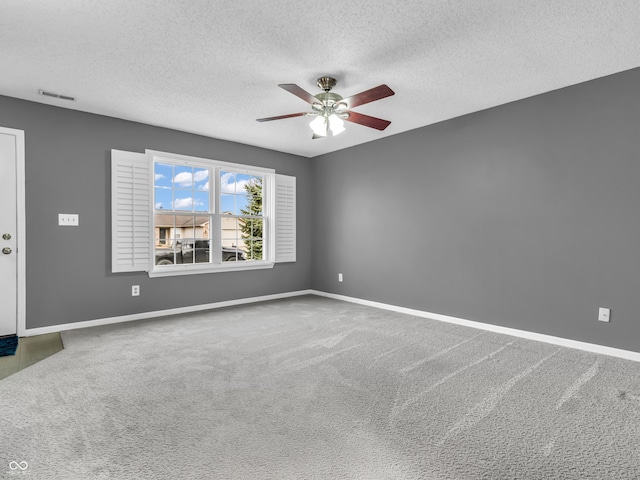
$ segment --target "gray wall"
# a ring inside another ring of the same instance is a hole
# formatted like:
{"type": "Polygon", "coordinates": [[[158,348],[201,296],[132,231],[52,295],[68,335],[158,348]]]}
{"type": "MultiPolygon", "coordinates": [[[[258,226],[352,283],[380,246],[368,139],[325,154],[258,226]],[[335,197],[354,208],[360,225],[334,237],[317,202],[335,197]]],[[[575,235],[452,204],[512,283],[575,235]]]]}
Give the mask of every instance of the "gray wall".
{"type": "Polygon", "coordinates": [[[0,96],[0,125],[26,131],[27,327],[32,328],[313,288],[330,292],[640,352],[640,257],[637,246],[640,235],[640,100],[640,68],[312,159],[304,158],[112,118],[78,112],[0,96]],[[149,279],[146,274],[110,274],[110,154],[112,148],[142,152],[146,148],[269,167],[298,178],[298,261],[294,264],[280,264],[271,270],[149,279]],[[57,213],[79,213],[80,227],[57,226],[57,213]],[[598,306],[612,307],[611,324],[596,321],[598,306]],[[129,296],[131,285],[141,284],[141,297],[129,296]],[[343,283],[336,282],[339,271],[346,277],[343,283]]]}
{"type": "Polygon", "coordinates": [[[310,288],[311,273],[311,228],[309,215],[298,214],[298,250],[296,263],[278,264],[272,269],[246,272],[222,273],[151,279],[144,273],[111,274],[110,269],[110,149],[143,152],[145,148],[272,168],[279,173],[297,176],[297,209],[302,213],[311,210],[310,160],[300,157],[166,129],[0,96],[0,125],[25,131],[26,155],[27,328],[32,328],[272,294],[310,288]],[[57,227],[57,213],[79,213],[80,227],[57,227]],[[141,297],[131,297],[132,284],[141,285],[141,297]]]}
{"type": "Polygon", "coordinates": [[[636,69],[315,158],[312,166],[316,192],[314,217],[313,288],[324,291],[640,352],[640,72],[636,69]],[[598,306],[612,307],[611,324],[597,321],[598,306]],[[337,283],[338,272],[344,273],[344,283],[337,283]]]}

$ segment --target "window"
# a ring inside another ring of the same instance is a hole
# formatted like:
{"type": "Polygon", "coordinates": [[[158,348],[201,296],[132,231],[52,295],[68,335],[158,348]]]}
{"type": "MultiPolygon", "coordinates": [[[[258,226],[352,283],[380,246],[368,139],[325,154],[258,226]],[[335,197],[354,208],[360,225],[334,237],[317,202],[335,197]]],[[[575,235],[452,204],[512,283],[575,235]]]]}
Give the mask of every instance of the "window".
{"type": "Polygon", "coordinates": [[[171,265],[207,264],[212,262],[210,233],[213,213],[210,188],[210,180],[212,176],[212,168],[205,166],[198,166],[170,163],[166,161],[153,161],[154,181],[154,217],[154,236],[157,240],[154,249],[154,261],[156,266],[163,267],[171,265]]]}
{"type": "Polygon", "coordinates": [[[169,237],[169,233],[170,229],[165,227],[157,227],[158,235],[158,242],[157,242],[159,246],[166,245],[167,243],[167,238],[169,237]]]}
{"type": "Polygon", "coordinates": [[[264,243],[263,228],[264,223],[263,206],[263,187],[265,180],[263,176],[224,170],[220,171],[220,182],[221,238],[223,254],[223,261],[248,261],[263,260],[265,256],[263,250],[264,243]]]}
{"type": "Polygon", "coordinates": [[[112,272],[148,270],[150,276],[176,275],[262,268],[271,268],[276,261],[295,261],[295,178],[275,174],[274,170],[152,151],[142,154],[112,150],[112,272]]]}

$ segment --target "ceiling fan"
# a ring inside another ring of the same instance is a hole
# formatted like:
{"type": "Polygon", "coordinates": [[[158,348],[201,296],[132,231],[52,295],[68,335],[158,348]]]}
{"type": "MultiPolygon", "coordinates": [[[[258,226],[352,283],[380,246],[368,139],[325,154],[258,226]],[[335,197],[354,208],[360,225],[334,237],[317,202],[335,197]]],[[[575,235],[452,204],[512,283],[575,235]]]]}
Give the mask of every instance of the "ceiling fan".
{"type": "Polygon", "coordinates": [[[359,113],[349,110],[352,108],[393,95],[394,91],[384,84],[346,98],[330,91],[337,83],[334,77],[322,76],[317,81],[317,85],[324,91],[316,95],[311,94],[295,84],[279,84],[278,86],[311,104],[313,112],[303,112],[257,119],[257,121],[262,122],[302,116],[315,116],[314,120],[309,124],[313,131],[313,139],[325,137],[330,134],[334,136],[344,131],[344,120],[362,125],[382,131],[390,125],[389,121],[359,113]]]}

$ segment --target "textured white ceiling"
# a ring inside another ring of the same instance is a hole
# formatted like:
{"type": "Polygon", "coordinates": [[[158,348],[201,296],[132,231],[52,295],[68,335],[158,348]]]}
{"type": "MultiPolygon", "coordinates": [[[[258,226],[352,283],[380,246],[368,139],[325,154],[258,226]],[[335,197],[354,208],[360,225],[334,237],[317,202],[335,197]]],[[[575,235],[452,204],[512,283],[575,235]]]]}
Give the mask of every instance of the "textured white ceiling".
{"type": "Polygon", "coordinates": [[[326,0],[320,3],[297,0],[247,1],[161,0],[1,0],[0,7],[0,94],[161,126],[310,157],[326,153],[584,81],[640,66],[640,0],[487,0],[465,1],[437,0],[326,0]],[[307,103],[276,86],[280,83],[295,83],[313,94],[320,93],[314,82],[321,75],[334,75],[339,81],[334,91],[346,97],[386,82],[397,94],[353,110],[393,121],[384,133],[348,122],[346,131],[337,137],[312,140],[307,118],[300,117],[259,124],[254,119],[309,110],[307,103]],[[38,95],[39,88],[77,97],[75,104],[38,95]]]}

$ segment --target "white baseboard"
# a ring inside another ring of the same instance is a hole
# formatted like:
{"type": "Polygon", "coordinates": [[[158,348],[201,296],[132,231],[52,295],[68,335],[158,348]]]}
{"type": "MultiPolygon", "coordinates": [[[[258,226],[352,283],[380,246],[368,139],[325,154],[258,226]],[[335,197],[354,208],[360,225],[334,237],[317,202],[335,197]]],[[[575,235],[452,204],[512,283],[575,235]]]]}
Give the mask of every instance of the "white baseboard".
{"type": "Polygon", "coordinates": [[[26,329],[23,336],[30,336],[61,332],[62,331],[106,325],[172,315],[181,314],[213,309],[286,298],[312,294],[312,290],[303,290],[263,296],[198,305],[170,309],[166,310],[146,312],[135,314],[107,318],[56,325],[45,327],[26,329]]]}
{"type": "Polygon", "coordinates": [[[537,333],[505,327],[468,320],[450,316],[423,311],[351,297],[313,290],[309,290],[311,294],[344,301],[406,314],[445,322],[493,332],[542,342],[625,359],[640,362],[640,352],[629,351],[600,345],[583,342],[537,333]]]}
{"type": "Polygon", "coordinates": [[[200,311],[306,295],[315,295],[410,315],[464,326],[561,346],[625,359],[640,362],[640,352],[630,351],[521,330],[473,321],[444,315],[341,295],[309,289],[291,292],[199,305],[106,318],[30,329],[26,329],[23,336],[29,336],[60,332],[68,330],[98,326],[200,311]]]}

